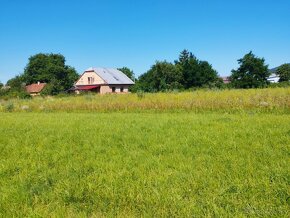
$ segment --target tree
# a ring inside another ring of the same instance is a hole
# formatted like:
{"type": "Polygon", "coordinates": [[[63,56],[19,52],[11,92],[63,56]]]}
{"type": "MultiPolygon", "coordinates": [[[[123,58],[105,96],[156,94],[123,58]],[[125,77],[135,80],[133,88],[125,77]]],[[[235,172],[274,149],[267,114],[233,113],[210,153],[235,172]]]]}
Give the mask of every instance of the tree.
{"type": "Polygon", "coordinates": [[[58,94],[58,93],[69,89],[79,77],[75,69],[69,66],[65,65],[65,57],[60,54],[44,54],[40,53],[30,57],[27,65],[22,76],[23,81],[27,84],[35,83],[40,82],[44,82],[50,84],[50,90],[54,90],[50,92],[52,93],[47,92],[47,94],[58,94]]]}
{"type": "Polygon", "coordinates": [[[3,82],[2,84],[0,80],[0,89],[4,86],[3,82]]]}
{"type": "Polygon", "coordinates": [[[278,68],[276,72],[277,76],[278,74],[280,78],[279,81],[280,82],[285,82],[283,81],[289,82],[290,80],[290,64],[284,64],[279,67],[278,68]]]}
{"type": "Polygon", "coordinates": [[[77,74],[75,69],[69,66],[65,65],[65,57],[60,54],[44,54],[40,53],[30,57],[27,65],[25,69],[23,74],[17,76],[9,80],[7,83],[11,88],[11,90],[24,91],[25,85],[39,82],[43,82],[48,83],[48,87],[45,94],[54,95],[67,90],[73,86],[74,82],[78,79],[79,75],[77,74]]]}
{"type": "Polygon", "coordinates": [[[133,71],[126,67],[122,67],[124,68],[118,68],[118,70],[119,70],[125,74],[127,76],[133,81],[135,81],[135,76],[133,71]]]}
{"type": "Polygon", "coordinates": [[[265,59],[256,57],[252,52],[250,52],[247,54],[242,58],[238,60],[238,62],[240,66],[237,70],[232,70],[232,74],[230,78],[232,85],[237,88],[255,88],[264,87],[269,83],[267,79],[270,75],[270,73],[268,69],[268,65],[265,65],[265,59]]]}
{"type": "Polygon", "coordinates": [[[25,85],[26,85],[23,78],[23,75],[18,75],[13,78],[7,81],[7,86],[11,87],[10,88],[5,90],[4,91],[2,94],[7,97],[10,98],[19,98],[24,99],[32,97],[27,93],[25,89],[25,85]]]}
{"type": "Polygon", "coordinates": [[[140,76],[138,83],[138,86],[144,91],[150,92],[161,91],[171,90],[183,88],[181,83],[182,79],[182,73],[174,64],[164,61],[162,62],[156,62],[151,68],[151,69],[144,74],[140,76]]]}
{"type": "Polygon", "coordinates": [[[179,60],[174,62],[181,71],[183,75],[183,79],[182,82],[184,86],[186,89],[194,87],[200,87],[209,86],[212,84],[220,83],[220,82],[217,71],[213,69],[211,65],[206,61],[201,61],[196,58],[192,53],[187,50],[184,50],[180,53],[179,60]]]}
{"type": "Polygon", "coordinates": [[[220,87],[221,85],[221,81],[222,81],[219,77],[217,71],[212,68],[212,64],[211,66],[207,61],[199,61],[199,70],[200,74],[198,78],[197,76],[197,82],[192,84],[197,87],[220,87]]]}
{"type": "Polygon", "coordinates": [[[10,86],[11,90],[17,91],[24,90],[25,86],[25,84],[24,79],[22,75],[18,75],[13,78],[7,81],[7,85],[10,86]]]}

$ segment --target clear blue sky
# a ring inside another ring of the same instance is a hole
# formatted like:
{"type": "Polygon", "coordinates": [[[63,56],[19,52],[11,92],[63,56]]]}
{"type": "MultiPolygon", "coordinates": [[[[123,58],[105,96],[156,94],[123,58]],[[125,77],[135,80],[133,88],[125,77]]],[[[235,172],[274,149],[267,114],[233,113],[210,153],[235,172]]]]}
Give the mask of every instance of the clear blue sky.
{"type": "Polygon", "coordinates": [[[66,58],[67,64],[73,66],[80,73],[90,66],[117,67],[126,66],[133,69],[135,74],[139,75],[147,71],[156,60],[174,61],[178,56],[180,51],[185,48],[190,50],[200,59],[209,61],[220,75],[229,75],[231,70],[237,67],[237,59],[251,50],[257,55],[264,58],[271,68],[290,61],[290,0],[190,0],[69,0],[1,0],[0,5],[0,81],[5,82],[12,77],[22,72],[30,56],[40,52],[49,53],[62,53],[66,58]]]}

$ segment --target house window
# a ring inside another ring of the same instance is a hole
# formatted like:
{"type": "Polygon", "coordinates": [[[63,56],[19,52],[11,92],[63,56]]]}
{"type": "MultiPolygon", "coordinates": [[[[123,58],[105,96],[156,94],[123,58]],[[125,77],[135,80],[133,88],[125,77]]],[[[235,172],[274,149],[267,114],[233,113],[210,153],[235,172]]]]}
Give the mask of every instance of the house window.
{"type": "Polygon", "coordinates": [[[94,84],[94,77],[88,77],[88,84],[94,84]]]}
{"type": "Polygon", "coordinates": [[[116,92],[116,87],[112,87],[112,91],[113,93],[116,92]]]}
{"type": "Polygon", "coordinates": [[[120,92],[124,92],[124,88],[122,86],[120,89],[120,92]]]}

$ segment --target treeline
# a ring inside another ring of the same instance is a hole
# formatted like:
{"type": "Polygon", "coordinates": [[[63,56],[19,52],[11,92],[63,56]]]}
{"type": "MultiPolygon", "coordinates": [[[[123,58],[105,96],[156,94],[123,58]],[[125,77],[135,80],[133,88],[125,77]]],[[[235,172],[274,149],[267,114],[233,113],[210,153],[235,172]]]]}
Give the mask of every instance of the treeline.
{"type": "MultiPolygon", "coordinates": [[[[263,58],[256,57],[251,51],[242,58],[238,60],[239,67],[233,70],[229,78],[230,84],[224,84],[217,71],[213,68],[211,64],[206,61],[200,60],[188,50],[183,50],[180,54],[177,60],[172,63],[165,61],[157,61],[147,72],[136,78],[133,71],[126,67],[119,69],[130,78],[135,81],[135,85],[130,88],[132,92],[142,91],[145,92],[160,92],[176,90],[184,90],[200,88],[259,88],[268,87],[269,83],[268,79],[271,73],[263,58]]],[[[0,82],[0,96],[19,97],[23,98],[30,97],[25,91],[25,86],[32,83],[43,82],[47,83],[46,88],[42,91],[42,95],[55,95],[65,92],[73,86],[79,75],[74,68],[65,64],[66,61],[64,56],[60,54],[44,54],[40,53],[30,57],[27,65],[23,73],[9,80],[6,85],[7,89],[0,82]]],[[[276,70],[276,74],[280,77],[280,81],[289,85],[290,77],[290,64],[283,64],[276,70]]]]}
{"type": "MultiPolygon", "coordinates": [[[[268,79],[271,73],[265,63],[265,59],[257,57],[251,51],[242,58],[238,60],[239,68],[235,70],[232,70],[232,74],[229,78],[230,82],[229,84],[224,84],[222,79],[219,76],[217,71],[206,61],[202,61],[196,58],[192,53],[187,50],[183,50],[180,54],[178,60],[174,61],[174,63],[170,63],[166,61],[157,61],[151,68],[151,69],[144,74],[140,76],[133,88],[134,91],[139,90],[147,92],[156,92],[172,90],[184,90],[198,88],[262,88],[270,86],[268,79]]],[[[286,82],[289,86],[290,76],[290,64],[283,64],[277,69],[276,73],[280,78],[279,82],[286,82]]]]}
{"type": "Polygon", "coordinates": [[[219,77],[217,71],[213,69],[211,65],[207,61],[203,61],[199,60],[190,52],[187,50],[185,50],[180,53],[179,59],[172,63],[165,61],[157,61],[151,68],[151,69],[139,77],[134,88],[136,90],[142,90],[146,92],[156,92],[170,90],[180,90],[188,89],[194,87],[220,87],[223,82],[219,77]]]}

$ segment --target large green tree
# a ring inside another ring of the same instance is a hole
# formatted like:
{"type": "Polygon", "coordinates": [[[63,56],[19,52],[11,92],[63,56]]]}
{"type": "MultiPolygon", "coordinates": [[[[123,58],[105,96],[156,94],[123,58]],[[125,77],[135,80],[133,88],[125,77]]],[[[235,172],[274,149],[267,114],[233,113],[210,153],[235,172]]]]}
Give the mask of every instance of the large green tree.
{"type": "Polygon", "coordinates": [[[240,65],[238,69],[236,70],[232,70],[232,74],[230,78],[231,82],[232,85],[237,88],[255,88],[264,87],[269,83],[267,79],[269,77],[270,73],[268,69],[268,65],[265,64],[265,59],[256,57],[252,52],[250,52],[247,54],[242,58],[238,60],[239,65],[240,65]]]}
{"type": "Polygon", "coordinates": [[[183,50],[180,54],[179,58],[175,63],[177,67],[181,70],[183,77],[182,83],[184,87],[186,89],[194,87],[201,87],[208,86],[216,84],[216,85],[220,83],[220,82],[217,71],[213,69],[211,65],[206,61],[201,61],[196,58],[192,53],[187,50],[183,50]]]}
{"type": "Polygon", "coordinates": [[[285,82],[283,81],[289,82],[290,80],[290,64],[284,64],[279,67],[278,68],[276,72],[276,74],[280,77],[279,82],[285,82]]]}
{"type": "Polygon", "coordinates": [[[24,71],[24,73],[21,77],[22,81],[28,84],[40,82],[44,82],[48,84],[46,92],[48,94],[56,94],[60,92],[64,91],[68,89],[72,86],[79,76],[74,68],[70,67],[65,64],[65,57],[60,54],[45,54],[41,53],[30,57],[27,65],[24,71]]]}
{"type": "Polygon", "coordinates": [[[160,62],[158,61],[152,66],[150,70],[145,73],[146,74],[141,75],[138,81],[138,87],[144,91],[151,92],[162,91],[178,89],[182,88],[182,83],[181,85],[182,77],[182,73],[174,64],[164,61],[160,62]]]}

